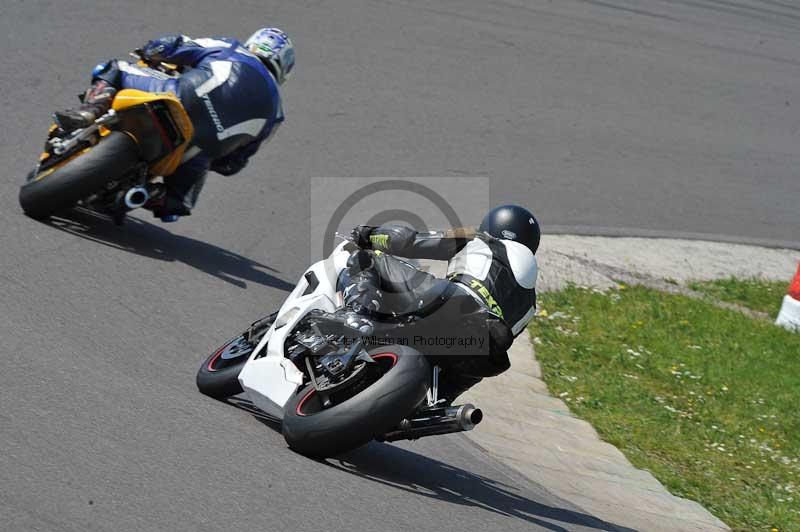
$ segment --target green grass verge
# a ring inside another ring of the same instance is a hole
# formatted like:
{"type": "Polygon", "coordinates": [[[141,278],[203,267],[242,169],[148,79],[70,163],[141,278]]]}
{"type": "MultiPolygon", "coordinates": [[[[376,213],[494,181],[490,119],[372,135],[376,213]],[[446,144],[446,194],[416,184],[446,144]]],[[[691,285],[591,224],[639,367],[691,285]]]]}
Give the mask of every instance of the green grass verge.
{"type": "Polygon", "coordinates": [[[607,292],[569,286],[563,291],[541,295],[540,316],[529,325],[549,391],[567,401],[574,413],[592,423],[604,439],[618,447],[636,467],[650,470],[673,494],[698,501],[735,530],[800,530],[800,415],[797,408],[800,391],[800,335],[699,300],[664,293],[641,287],[625,287],[607,292]]]}
{"type": "Polygon", "coordinates": [[[756,278],[744,279],[729,278],[717,280],[690,282],[689,288],[706,294],[714,298],[727,302],[739,304],[753,310],[764,312],[775,318],[781,306],[789,281],[770,281],[756,278]]]}

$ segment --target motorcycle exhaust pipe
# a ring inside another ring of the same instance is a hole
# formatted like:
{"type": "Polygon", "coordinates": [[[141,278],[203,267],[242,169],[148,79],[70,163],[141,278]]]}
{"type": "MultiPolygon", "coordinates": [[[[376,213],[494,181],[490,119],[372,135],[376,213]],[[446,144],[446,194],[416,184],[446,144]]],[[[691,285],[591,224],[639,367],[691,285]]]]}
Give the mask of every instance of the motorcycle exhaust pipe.
{"type": "Polygon", "coordinates": [[[145,205],[150,198],[150,195],[146,187],[140,186],[134,186],[125,193],[123,198],[123,202],[126,208],[130,210],[136,209],[145,205]]]}
{"type": "Polygon", "coordinates": [[[389,442],[400,440],[411,440],[423,437],[471,430],[482,421],[483,415],[481,410],[470,404],[431,409],[419,413],[417,417],[410,419],[404,419],[396,428],[382,436],[379,440],[389,442]]]}

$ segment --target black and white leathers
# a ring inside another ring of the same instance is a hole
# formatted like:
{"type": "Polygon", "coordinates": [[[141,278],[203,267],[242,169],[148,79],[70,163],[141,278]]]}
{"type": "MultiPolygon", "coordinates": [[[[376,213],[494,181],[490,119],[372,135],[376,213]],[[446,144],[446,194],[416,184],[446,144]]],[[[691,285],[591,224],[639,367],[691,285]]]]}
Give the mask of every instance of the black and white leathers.
{"type": "Polygon", "coordinates": [[[538,270],[536,258],[528,248],[514,241],[496,239],[480,232],[475,238],[467,243],[450,261],[447,274],[449,280],[463,284],[476,293],[487,305],[491,311],[501,317],[511,329],[514,336],[519,334],[535,313],[536,297],[535,288],[538,270]]]}
{"type": "Polygon", "coordinates": [[[538,270],[536,257],[528,247],[512,240],[498,239],[485,233],[453,232],[431,232],[419,233],[405,226],[387,225],[370,230],[369,241],[373,249],[401,257],[426,259],[449,260],[447,278],[467,290],[510,328],[514,336],[518,335],[535,313],[536,297],[535,287],[538,270]]]}

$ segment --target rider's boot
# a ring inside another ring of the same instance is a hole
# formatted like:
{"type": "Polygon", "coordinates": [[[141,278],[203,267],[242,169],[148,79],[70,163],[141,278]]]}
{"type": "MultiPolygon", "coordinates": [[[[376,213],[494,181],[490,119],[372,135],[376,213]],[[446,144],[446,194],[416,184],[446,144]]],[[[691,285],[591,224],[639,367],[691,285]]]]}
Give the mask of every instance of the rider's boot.
{"type": "Polygon", "coordinates": [[[191,215],[191,210],[186,207],[182,199],[175,196],[168,191],[162,197],[148,201],[145,207],[153,212],[154,217],[160,218],[162,222],[168,223],[177,221],[182,216],[187,216],[191,215]]]}
{"type": "Polygon", "coordinates": [[[84,97],[82,105],[76,108],[55,112],[54,116],[55,120],[60,129],[67,133],[87,127],[93,123],[98,117],[106,113],[111,106],[114,97],[117,91],[116,89],[103,80],[97,80],[87,91],[84,97]]]}

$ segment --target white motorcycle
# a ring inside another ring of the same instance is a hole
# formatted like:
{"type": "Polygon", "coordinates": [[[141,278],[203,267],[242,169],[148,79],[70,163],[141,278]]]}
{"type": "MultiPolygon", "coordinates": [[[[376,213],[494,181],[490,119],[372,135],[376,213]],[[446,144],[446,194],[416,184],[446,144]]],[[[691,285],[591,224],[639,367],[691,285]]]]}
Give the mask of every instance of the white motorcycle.
{"type": "Polygon", "coordinates": [[[412,330],[425,318],[415,315],[408,315],[376,325],[374,330],[366,330],[344,312],[342,291],[348,279],[347,260],[358,247],[346,240],[336,247],[330,257],[311,265],[278,311],[252,324],[247,330],[212,353],[201,366],[197,375],[197,387],[206,395],[221,400],[243,393],[250,402],[269,416],[281,421],[282,432],[290,448],[305,455],[316,457],[331,457],[365,444],[372,440],[391,441],[470,430],[482,420],[482,412],[471,404],[447,406],[446,401],[438,397],[440,367],[424,353],[390,340],[412,330]],[[380,347],[366,347],[377,342],[380,347]]]}

